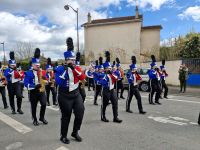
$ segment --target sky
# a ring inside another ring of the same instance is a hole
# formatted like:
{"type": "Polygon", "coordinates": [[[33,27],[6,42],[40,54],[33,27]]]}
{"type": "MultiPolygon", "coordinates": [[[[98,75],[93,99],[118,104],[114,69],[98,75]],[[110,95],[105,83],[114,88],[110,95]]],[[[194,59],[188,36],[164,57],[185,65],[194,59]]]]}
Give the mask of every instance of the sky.
{"type": "MultiPolygon", "coordinates": [[[[54,60],[63,58],[63,53],[66,49],[65,39],[70,36],[74,39],[74,43],[76,46],[76,15],[71,8],[68,12],[64,9],[64,5],[69,4],[75,8],[79,8],[79,23],[80,25],[87,22],[87,15],[89,11],[93,19],[97,19],[118,17],[135,15],[135,0],[41,0],[0,0],[0,42],[5,42],[6,56],[8,60],[9,51],[13,50],[18,42],[31,42],[35,47],[39,47],[46,57],[50,57],[54,60]]],[[[143,14],[144,18],[143,26],[162,25],[163,28],[161,32],[161,42],[171,38],[178,37],[179,35],[183,36],[189,32],[192,31],[200,32],[200,0],[138,0],[140,14],[143,14]]],[[[80,35],[80,46],[82,50],[84,46],[84,32],[83,28],[79,27],[80,35]]],[[[2,45],[0,45],[0,61],[3,57],[2,45]]]]}

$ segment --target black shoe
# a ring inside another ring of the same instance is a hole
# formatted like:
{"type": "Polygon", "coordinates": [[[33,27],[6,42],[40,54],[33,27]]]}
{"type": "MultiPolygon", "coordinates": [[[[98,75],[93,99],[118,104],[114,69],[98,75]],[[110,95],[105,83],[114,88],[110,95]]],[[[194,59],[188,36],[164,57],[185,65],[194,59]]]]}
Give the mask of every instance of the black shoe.
{"type": "Polygon", "coordinates": [[[91,91],[89,88],[88,91],[91,91]]]}
{"type": "Polygon", "coordinates": [[[113,122],[117,123],[121,123],[123,121],[118,118],[114,118],[116,119],[113,119],[113,122]]]}
{"type": "Polygon", "coordinates": [[[155,102],[156,104],[161,105],[161,103],[159,102],[155,102]]]}
{"type": "Polygon", "coordinates": [[[17,113],[14,111],[12,111],[13,116],[15,114],[17,113]]]}
{"type": "Polygon", "coordinates": [[[126,99],[122,96],[120,96],[121,99],[126,99]]]}
{"type": "Polygon", "coordinates": [[[104,118],[101,118],[101,121],[105,122],[109,122],[109,121],[106,117],[102,117],[104,118]]]}
{"type": "Polygon", "coordinates": [[[20,109],[19,109],[16,111],[20,114],[24,114],[22,110],[20,109]]]}
{"type": "Polygon", "coordinates": [[[156,104],[152,102],[148,104],[154,105],[156,104]]]}
{"type": "Polygon", "coordinates": [[[170,99],[166,96],[164,98],[166,99],[170,99]]]}
{"type": "Polygon", "coordinates": [[[71,136],[75,138],[76,141],[81,142],[82,142],[82,138],[79,136],[78,132],[72,132],[71,136]]]}
{"type": "Polygon", "coordinates": [[[126,112],[131,113],[133,113],[133,110],[132,112],[129,108],[129,110],[126,110],[126,112]]]}
{"type": "Polygon", "coordinates": [[[61,137],[60,140],[62,143],[66,144],[70,144],[70,140],[69,139],[65,137],[61,137]]]}
{"type": "Polygon", "coordinates": [[[39,119],[39,122],[40,120],[43,124],[47,125],[48,124],[47,120],[43,119],[39,119]]]}
{"type": "Polygon", "coordinates": [[[24,98],[24,96],[22,94],[22,98],[24,98]]]}
{"type": "Polygon", "coordinates": [[[10,108],[9,107],[9,106],[5,106],[4,109],[10,108]]]}
{"type": "Polygon", "coordinates": [[[144,115],[145,114],[147,113],[144,111],[140,111],[139,113],[144,115]]]}
{"type": "Polygon", "coordinates": [[[34,120],[33,123],[34,126],[39,126],[39,122],[36,120],[34,120]]]}
{"type": "Polygon", "coordinates": [[[45,104],[48,106],[50,106],[50,103],[45,104]]]}
{"type": "Polygon", "coordinates": [[[94,105],[98,106],[97,105],[99,104],[95,102],[94,105]]]}
{"type": "Polygon", "coordinates": [[[58,103],[55,103],[52,105],[57,106],[58,106],[58,103]]]}

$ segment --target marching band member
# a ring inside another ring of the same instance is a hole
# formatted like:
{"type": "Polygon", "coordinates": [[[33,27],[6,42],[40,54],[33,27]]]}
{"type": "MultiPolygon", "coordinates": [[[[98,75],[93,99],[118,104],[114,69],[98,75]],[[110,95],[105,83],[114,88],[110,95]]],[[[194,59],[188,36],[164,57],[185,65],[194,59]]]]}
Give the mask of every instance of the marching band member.
{"type": "Polygon", "coordinates": [[[24,73],[25,73],[23,69],[22,71],[21,63],[17,63],[17,69],[21,77],[19,82],[21,87],[21,93],[23,98],[24,98],[23,94],[24,88],[24,73]]]}
{"type": "Polygon", "coordinates": [[[17,100],[17,111],[19,114],[23,114],[23,111],[21,109],[22,101],[21,86],[19,82],[21,80],[21,76],[19,72],[17,71],[15,58],[14,53],[15,52],[10,52],[10,59],[8,63],[9,63],[9,67],[5,70],[4,74],[8,83],[7,86],[9,97],[10,104],[12,112],[12,114],[16,114],[15,107],[14,97],[16,94],[17,100]]]}
{"type": "Polygon", "coordinates": [[[45,119],[46,103],[45,84],[47,84],[47,81],[45,76],[45,72],[40,69],[40,50],[41,49],[37,48],[35,50],[34,56],[32,59],[32,69],[30,69],[25,73],[25,77],[24,82],[26,88],[28,89],[29,93],[29,98],[31,106],[31,110],[33,122],[34,127],[39,125],[36,114],[37,105],[38,101],[39,101],[41,105],[40,112],[40,116],[39,121],[41,121],[45,125],[49,123],[45,119]]]}
{"type": "Polygon", "coordinates": [[[147,112],[143,111],[141,96],[138,88],[138,86],[137,81],[142,79],[140,75],[138,74],[136,64],[136,57],[134,56],[132,56],[132,64],[130,66],[130,71],[126,74],[129,85],[128,96],[126,104],[126,112],[133,113],[130,109],[130,105],[132,100],[133,95],[135,95],[136,101],[137,99],[138,109],[140,114],[144,114],[147,112]]]}
{"type": "Polygon", "coordinates": [[[94,90],[94,80],[93,71],[93,67],[94,66],[90,65],[89,69],[87,69],[85,73],[88,79],[88,91],[91,91],[90,88],[92,86],[94,90]]]}
{"type": "Polygon", "coordinates": [[[5,79],[4,72],[3,71],[1,61],[0,63],[0,92],[1,94],[4,107],[4,109],[7,109],[8,107],[6,97],[6,92],[5,87],[7,84],[6,77],[5,79]]]}
{"type": "Polygon", "coordinates": [[[159,101],[162,89],[161,88],[160,83],[160,79],[161,73],[160,75],[159,69],[156,64],[156,60],[154,55],[151,56],[152,60],[152,63],[150,64],[151,68],[148,72],[149,77],[150,81],[149,80],[150,84],[150,88],[149,99],[149,103],[154,105],[156,103],[157,104],[161,105],[161,103],[159,101]],[[155,99],[155,103],[153,101],[153,97],[155,92],[156,92],[155,99]]]}
{"type": "Polygon", "coordinates": [[[168,94],[168,87],[166,83],[166,77],[168,77],[168,75],[166,71],[165,64],[165,60],[162,60],[162,65],[160,66],[161,74],[161,84],[162,92],[164,88],[164,98],[168,99],[168,96],[167,98],[168,94]]]}
{"type": "Polygon", "coordinates": [[[46,91],[47,99],[47,106],[50,106],[49,95],[50,97],[50,90],[52,94],[53,105],[57,106],[58,105],[57,102],[57,98],[56,94],[57,95],[56,91],[55,82],[55,78],[52,64],[51,63],[51,59],[49,58],[47,59],[46,72],[46,77],[48,82],[45,87],[46,91]]]}
{"type": "Polygon", "coordinates": [[[68,48],[66,52],[64,54],[65,59],[65,63],[63,66],[59,66],[56,70],[56,83],[57,83],[59,87],[58,94],[58,100],[61,112],[61,136],[60,141],[64,143],[65,144],[69,144],[70,142],[68,138],[67,137],[68,129],[72,112],[72,110],[75,116],[73,131],[71,135],[73,137],[79,142],[83,141],[82,140],[82,139],[79,135],[78,131],[80,130],[84,114],[84,105],[79,89],[79,81],[81,81],[85,80],[85,75],[80,67],[75,65],[75,60],[74,47],[72,38],[67,38],[66,43],[68,48]]]}
{"type": "Polygon", "coordinates": [[[101,95],[102,90],[102,86],[100,82],[100,81],[104,76],[104,71],[103,62],[103,58],[101,57],[99,57],[99,64],[100,65],[96,64],[97,67],[96,68],[97,72],[94,74],[95,86],[94,105],[98,105],[97,101],[98,95],[101,95]]]}
{"type": "Polygon", "coordinates": [[[113,74],[111,70],[112,68],[110,64],[110,55],[109,51],[106,51],[105,54],[106,58],[106,62],[103,64],[105,69],[105,72],[104,76],[100,81],[101,84],[103,88],[102,94],[102,98],[101,115],[101,120],[104,122],[109,122],[109,121],[106,117],[106,109],[109,103],[110,100],[112,104],[113,114],[113,122],[120,123],[123,121],[118,118],[118,100],[116,95],[116,91],[114,89],[114,84],[115,84],[117,80],[117,76],[113,74]]]}
{"type": "Polygon", "coordinates": [[[117,96],[119,99],[118,93],[119,95],[119,90],[121,90],[120,97],[121,99],[125,99],[123,96],[124,89],[123,80],[124,76],[124,72],[122,68],[121,67],[120,61],[119,58],[116,58],[116,63],[117,61],[116,65],[117,69],[116,71],[116,75],[118,76],[117,84],[116,88],[117,86],[117,96]]]}

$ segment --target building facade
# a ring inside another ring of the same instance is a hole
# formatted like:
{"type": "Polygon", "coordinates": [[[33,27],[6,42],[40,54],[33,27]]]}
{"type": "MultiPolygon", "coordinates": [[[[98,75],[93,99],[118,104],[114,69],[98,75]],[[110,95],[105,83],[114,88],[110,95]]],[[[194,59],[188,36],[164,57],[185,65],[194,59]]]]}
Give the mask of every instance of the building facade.
{"type": "Polygon", "coordinates": [[[102,56],[104,56],[104,52],[108,49],[111,53],[111,60],[113,60],[117,57],[119,57],[122,64],[126,64],[130,63],[130,59],[133,54],[138,58],[138,63],[150,58],[148,57],[152,54],[159,56],[160,42],[160,30],[163,28],[159,25],[153,26],[149,26],[143,27],[143,16],[136,11],[136,15],[134,16],[123,17],[115,18],[103,19],[95,20],[91,20],[91,16],[89,12],[88,17],[88,22],[81,26],[84,27],[85,45],[85,59],[86,65],[102,56]]]}

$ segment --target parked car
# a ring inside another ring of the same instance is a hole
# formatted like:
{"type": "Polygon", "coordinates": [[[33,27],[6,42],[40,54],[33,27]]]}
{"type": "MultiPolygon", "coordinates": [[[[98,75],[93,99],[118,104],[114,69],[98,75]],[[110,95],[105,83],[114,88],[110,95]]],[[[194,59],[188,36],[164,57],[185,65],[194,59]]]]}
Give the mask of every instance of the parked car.
{"type": "MultiPolygon", "coordinates": [[[[147,92],[150,90],[149,81],[148,70],[150,69],[146,68],[138,68],[138,73],[141,75],[142,79],[142,80],[138,82],[139,85],[139,89],[142,91],[147,92]]],[[[127,90],[128,88],[128,81],[126,77],[125,77],[124,82],[123,80],[124,86],[127,90]]],[[[124,70],[125,75],[127,75],[126,74],[129,70],[130,69],[125,69],[127,70],[124,70]]]]}

